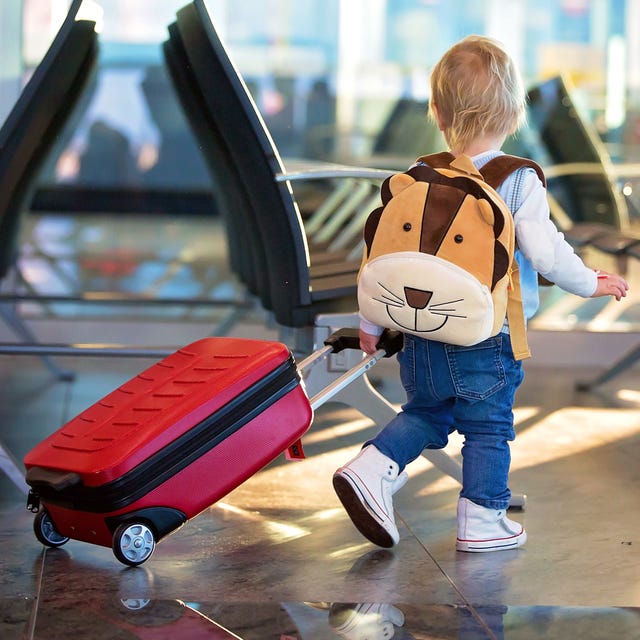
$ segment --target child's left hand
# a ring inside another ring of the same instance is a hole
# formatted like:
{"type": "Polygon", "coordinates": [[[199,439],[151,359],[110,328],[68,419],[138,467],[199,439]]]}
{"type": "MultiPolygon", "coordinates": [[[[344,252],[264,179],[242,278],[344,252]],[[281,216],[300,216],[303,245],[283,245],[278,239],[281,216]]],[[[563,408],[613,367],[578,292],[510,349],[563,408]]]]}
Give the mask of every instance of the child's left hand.
{"type": "Polygon", "coordinates": [[[599,270],[597,273],[597,286],[592,298],[610,295],[615,297],[617,301],[626,296],[629,286],[625,279],[619,275],[599,270]]]}

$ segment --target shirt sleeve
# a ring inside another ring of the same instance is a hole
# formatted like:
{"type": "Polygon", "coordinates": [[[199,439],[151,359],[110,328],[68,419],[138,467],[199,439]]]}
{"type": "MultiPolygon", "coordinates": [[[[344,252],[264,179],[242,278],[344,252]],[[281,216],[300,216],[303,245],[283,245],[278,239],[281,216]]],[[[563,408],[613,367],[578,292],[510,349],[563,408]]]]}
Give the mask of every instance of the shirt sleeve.
{"type": "Polygon", "coordinates": [[[522,187],[522,204],[514,215],[516,239],[518,247],[537,272],[566,291],[582,297],[591,297],[597,288],[597,274],[586,266],[551,220],[546,190],[533,170],[527,170],[522,187]]]}
{"type": "Polygon", "coordinates": [[[360,329],[366,333],[377,336],[381,335],[384,329],[384,328],[369,321],[365,318],[364,318],[360,312],[359,316],[360,320],[360,329]]]}

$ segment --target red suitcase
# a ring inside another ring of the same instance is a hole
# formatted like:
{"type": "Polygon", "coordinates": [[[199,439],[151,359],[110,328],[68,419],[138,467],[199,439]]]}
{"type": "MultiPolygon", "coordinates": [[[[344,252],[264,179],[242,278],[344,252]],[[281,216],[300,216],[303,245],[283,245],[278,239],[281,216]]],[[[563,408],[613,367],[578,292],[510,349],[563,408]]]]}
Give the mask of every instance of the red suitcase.
{"type": "MultiPolygon", "coordinates": [[[[223,497],[287,449],[293,447],[311,425],[314,406],[307,396],[294,359],[286,345],[278,342],[232,338],[204,338],[181,349],[142,372],[64,425],[25,455],[26,479],[31,488],[26,506],[37,514],[34,523],[35,536],[45,545],[56,547],[73,539],[113,548],[114,555],[123,563],[134,566],[143,563],[153,552],[156,542],[223,497]]],[[[394,353],[401,345],[401,335],[386,350],[363,360],[357,371],[344,374],[345,384],[368,369],[377,358],[394,353]]],[[[355,344],[350,334],[347,341],[329,339],[323,351],[333,352],[355,344]]]]}

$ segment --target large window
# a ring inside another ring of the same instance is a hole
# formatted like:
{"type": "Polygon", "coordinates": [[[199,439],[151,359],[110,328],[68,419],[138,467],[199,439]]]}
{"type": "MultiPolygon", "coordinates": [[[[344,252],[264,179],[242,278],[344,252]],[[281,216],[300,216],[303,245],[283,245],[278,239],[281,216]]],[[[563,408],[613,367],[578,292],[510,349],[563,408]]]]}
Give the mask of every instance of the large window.
{"type": "MultiPolygon", "coordinates": [[[[630,0],[486,0],[345,0],[207,0],[210,12],[247,82],[284,156],[373,164],[402,164],[443,145],[425,118],[429,69],[448,46],[468,33],[484,33],[502,40],[516,59],[529,87],[561,73],[571,81],[576,105],[616,160],[638,160],[640,135],[640,3],[630,0]]],[[[80,114],[69,125],[62,142],[40,180],[43,187],[69,186],[202,191],[211,188],[207,171],[166,76],[160,48],[168,26],[184,0],[96,0],[103,12],[99,72],[86,97],[80,114]]],[[[64,0],[24,0],[22,55],[25,79],[43,54],[69,3],[64,0]]],[[[16,48],[15,41],[0,46],[16,48]]]]}

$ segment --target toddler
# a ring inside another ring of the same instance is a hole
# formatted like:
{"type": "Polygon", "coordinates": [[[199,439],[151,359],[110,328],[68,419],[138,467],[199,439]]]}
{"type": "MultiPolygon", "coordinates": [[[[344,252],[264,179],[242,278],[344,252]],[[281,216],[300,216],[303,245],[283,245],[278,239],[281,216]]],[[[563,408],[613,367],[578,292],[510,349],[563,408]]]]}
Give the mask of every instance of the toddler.
{"type": "MultiPolygon", "coordinates": [[[[358,455],[335,472],[333,482],[336,493],[356,527],[368,539],[381,547],[391,547],[399,541],[399,533],[395,523],[392,496],[407,481],[405,467],[425,450],[446,447],[449,434],[456,430],[465,437],[462,452],[463,481],[457,508],[457,550],[469,552],[484,552],[511,549],[524,545],[527,536],[522,526],[506,516],[511,494],[507,484],[510,465],[510,443],[515,437],[512,411],[515,394],[523,378],[522,363],[514,358],[507,323],[499,334],[471,347],[455,346],[407,334],[403,351],[398,355],[400,374],[407,398],[400,413],[376,437],[365,443],[358,455]]],[[[477,168],[499,155],[505,139],[519,128],[525,118],[525,91],[513,62],[496,40],[470,35],[448,50],[434,68],[431,77],[430,115],[439,127],[453,156],[468,155],[477,168]]],[[[593,271],[584,264],[551,221],[545,188],[532,168],[521,168],[512,173],[497,190],[514,214],[517,249],[525,317],[530,318],[538,307],[538,273],[570,293],[584,297],[613,296],[619,301],[629,289],[624,279],[617,274],[593,271]]],[[[375,350],[382,329],[361,316],[359,345],[368,354],[375,350]]]]}

